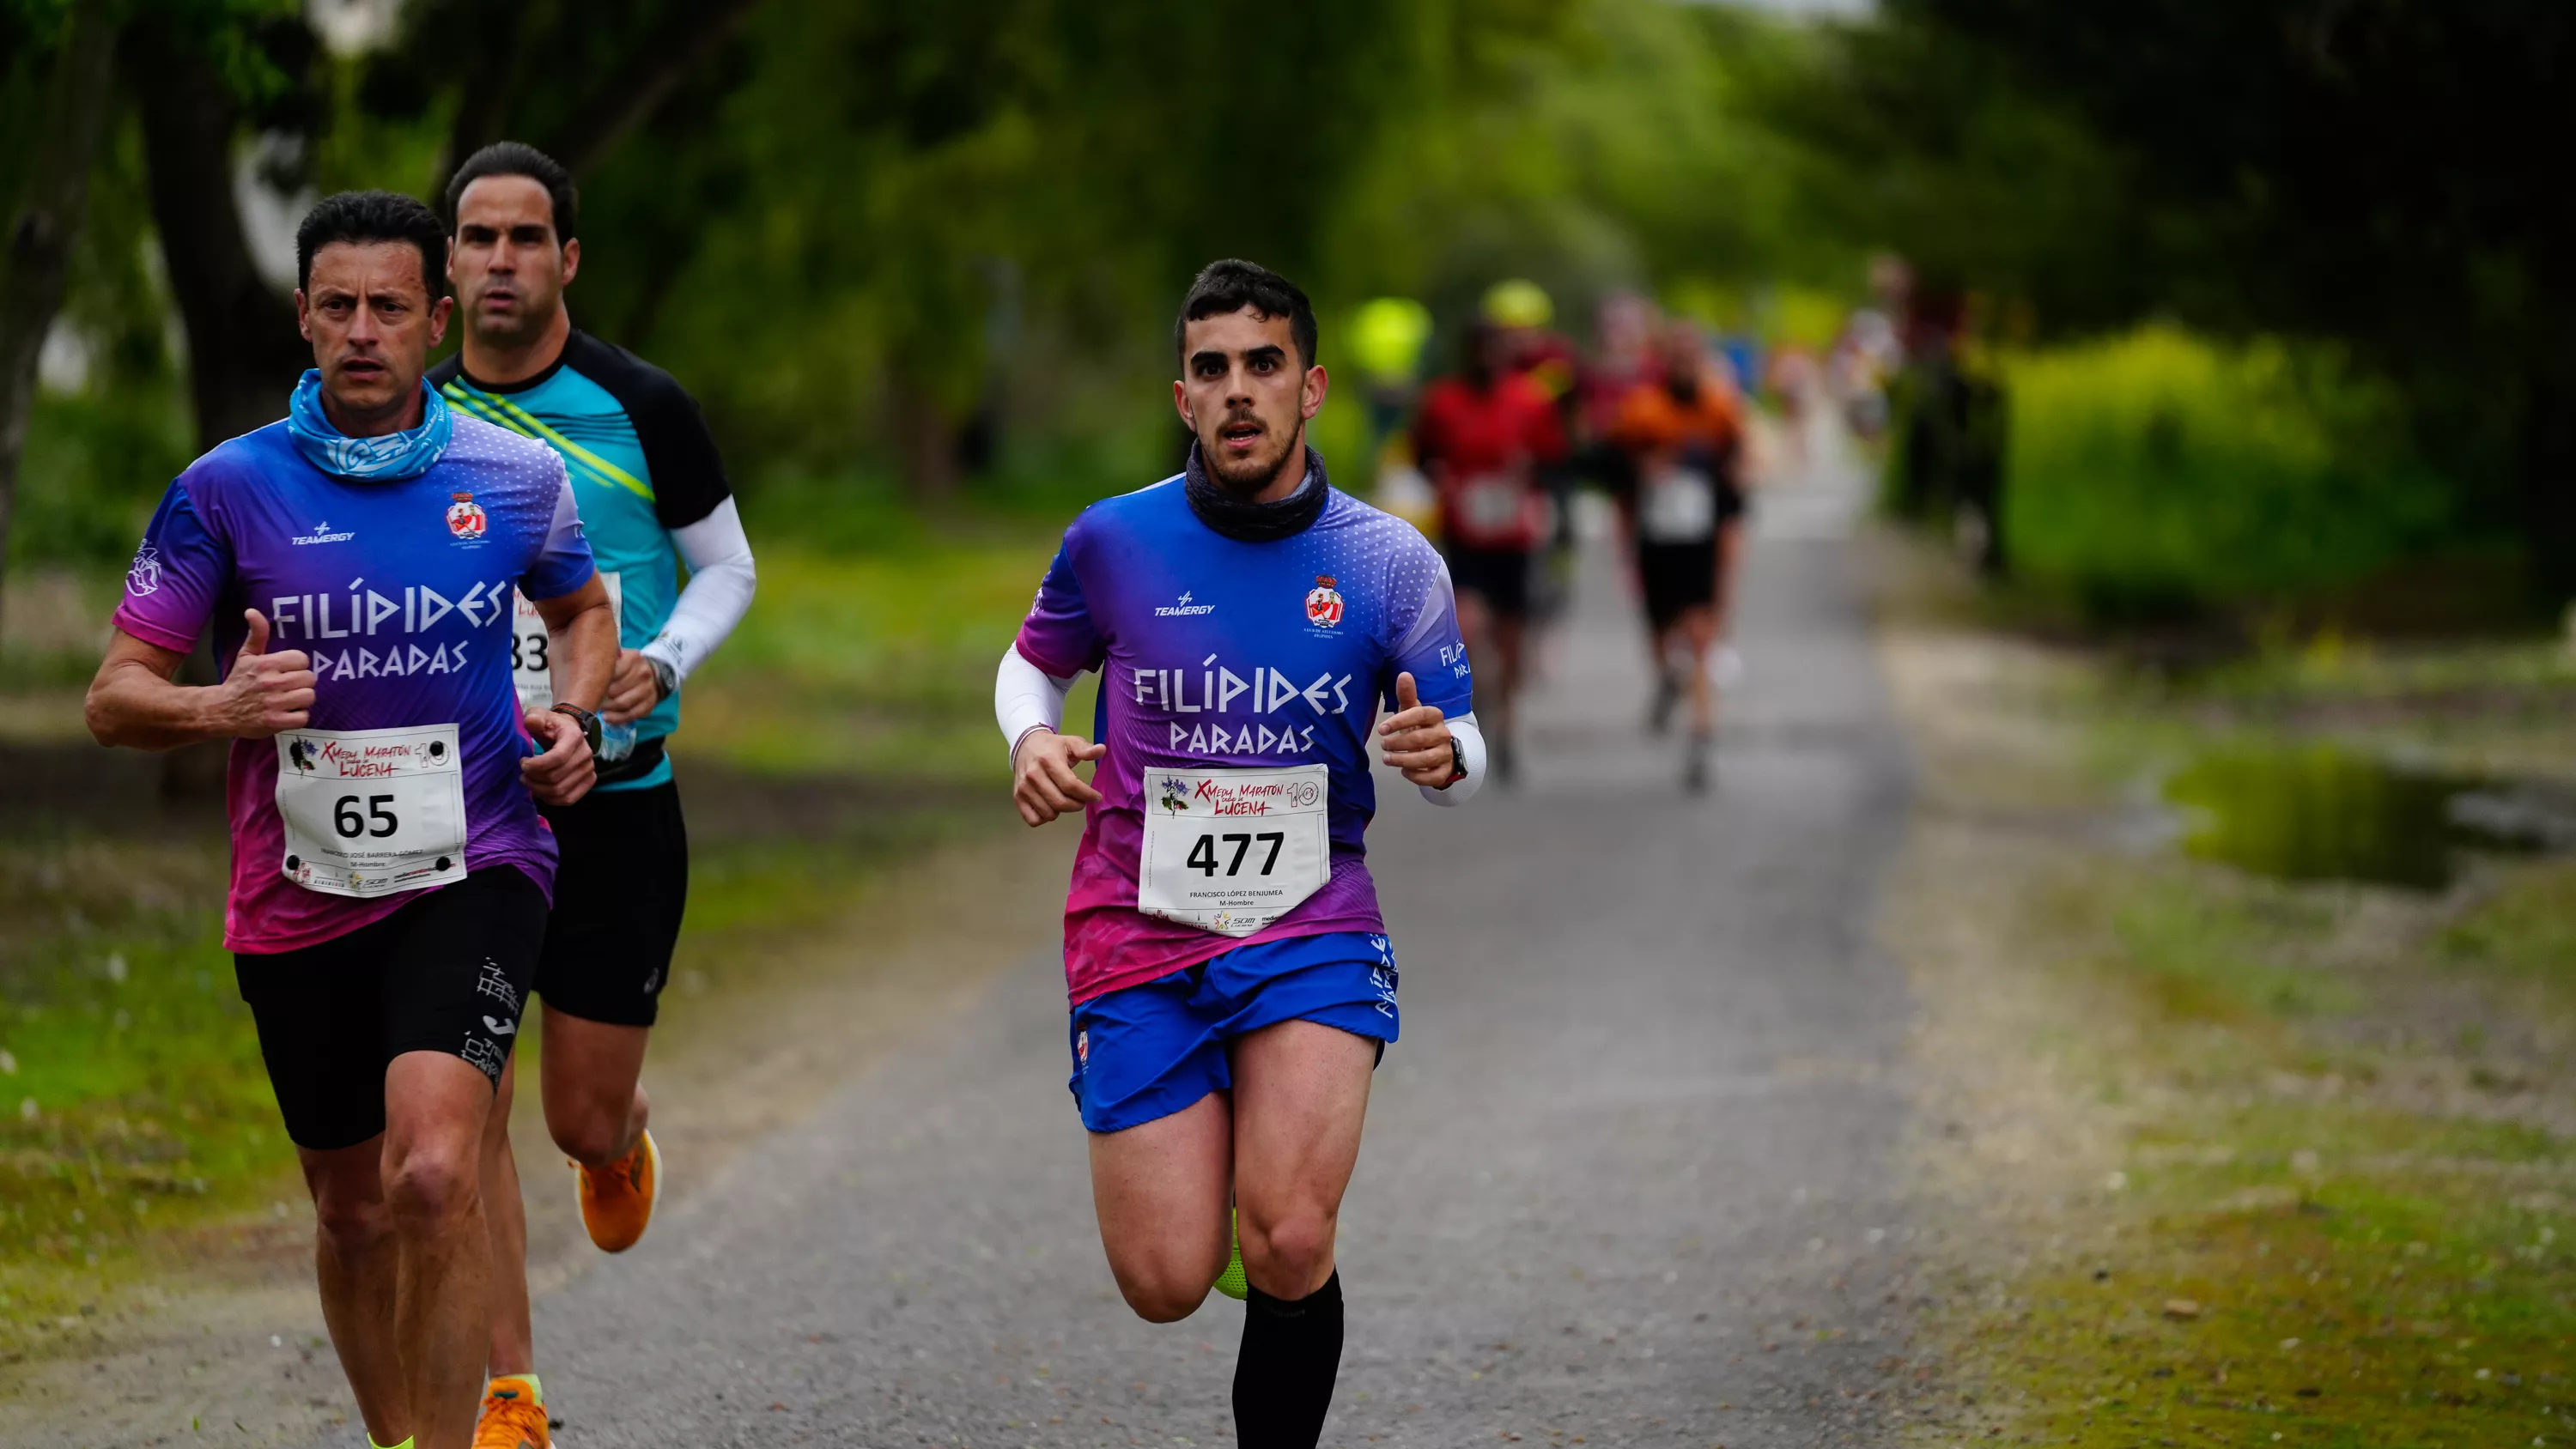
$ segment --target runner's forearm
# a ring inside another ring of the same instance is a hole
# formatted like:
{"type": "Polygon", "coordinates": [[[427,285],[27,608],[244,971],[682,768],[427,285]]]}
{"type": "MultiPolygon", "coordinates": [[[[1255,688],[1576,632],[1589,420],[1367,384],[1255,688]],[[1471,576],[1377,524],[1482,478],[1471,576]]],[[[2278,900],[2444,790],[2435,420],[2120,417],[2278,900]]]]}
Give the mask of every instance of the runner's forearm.
{"type": "Polygon", "coordinates": [[[1050,676],[1022,655],[1015,644],[1007,648],[998,668],[995,697],[996,718],[1008,746],[1015,751],[1020,741],[1032,730],[1043,728],[1054,732],[1060,729],[1073,678],[1050,676]]]}
{"type": "Polygon", "coordinates": [[[620,651],[616,620],[603,585],[594,574],[581,589],[557,599],[534,601],[554,640],[556,699],[586,709],[597,710],[613,675],[620,651]]]}
{"type": "Polygon", "coordinates": [[[120,634],[86,695],[85,718],[93,738],[102,746],[164,751],[228,735],[219,723],[215,707],[219,687],[182,686],[171,680],[183,656],[120,634]]]}
{"type": "Polygon", "coordinates": [[[676,682],[681,682],[725,640],[746,614],[756,592],[756,568],[735,501],[728,496],[701,520],[669,532],[691,576],[660,631],[640,652],[669,666],[676,682]]]}

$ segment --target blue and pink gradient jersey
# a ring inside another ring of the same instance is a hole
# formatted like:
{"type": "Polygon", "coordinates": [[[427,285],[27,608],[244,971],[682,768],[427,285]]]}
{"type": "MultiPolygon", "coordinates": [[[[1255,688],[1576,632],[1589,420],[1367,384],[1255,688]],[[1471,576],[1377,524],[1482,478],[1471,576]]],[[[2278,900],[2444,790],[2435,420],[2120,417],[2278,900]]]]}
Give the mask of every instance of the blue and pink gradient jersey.
{"type": "MultiPolygon", "coordinates": [[[[303,459],[282,421],[225,443],[196,461],[171,485],[148,528],[113,620],[119,630],[167,650],[188,651],[211,616],[219,669],[228,674],[248,631],[243,611],[255,607],[271,620],[269,651],[306,650],[317,676],[310,727],[338,731],[455,723],[463,767],[469,871],[513,865],[550,890],[558,852],[521,778],[520,762],[537,750],[519,715],[509,664],[514,584],[537,600],[579,589],[595,572],[560,456],[543,444],[459,414],[446,452],[423,475],[396,482],[351,481],[326,474],[303,459]]],[[[283,874],[284,835],[274,798],[278,761],[272,740],[234,740],[226,783],[234,857],[224,945],[241,953],[275,953],[324,942],[398,910],[412,893],[362,899],[307,890],[283,874]]]]}
{"type": "Polygon", "coordinates": [[[1020,655],[1055,678],[1102,670],[1096,736],[1109,747],[1093,779],[1103,798],[1090,807],[1069,886],[1064,944],[1073,1004],[1168,974],[1245,944],[1337,932],[1384,931],[1364,852],[1363,833],[1375,810],[1373,726],[1382,702],[1391,709],[1398,672],[1412,672],[1421,701],[1454,716],[1471,709],[1472,682],[1445,563],[1413,526],[1335,491],[1312,526],[1284,540],[1248,544],[1219,535],[1197,519],[1178,479],[1093,505],[1070,528],[1016,640],[1020,655]],[[1137,907],[1147,772],[1167,768],[1274,768],[1318,763],[1329,766],[1330,882],[1268,928],[1241,940],[1142,914],[1137,907]]]}

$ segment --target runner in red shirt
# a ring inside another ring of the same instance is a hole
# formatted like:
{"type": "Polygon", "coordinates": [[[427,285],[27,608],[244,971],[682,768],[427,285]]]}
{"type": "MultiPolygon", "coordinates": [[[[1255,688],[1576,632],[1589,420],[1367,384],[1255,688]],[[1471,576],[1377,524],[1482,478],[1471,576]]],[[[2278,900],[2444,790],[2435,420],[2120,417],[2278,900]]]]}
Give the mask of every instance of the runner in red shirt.
{"type": "Polygon", "coordinates": [[[1532,560],[1552,531],[1552,510],[1538,473],[1563,460],[1565,435],[1553,400],[1524,377],[1510,371],[1509,335],[1488,322],[1478,322],[1467,335],[1463,374],[1438,380],[1425,391],[1415,425],[1416,457],[1439,493],[1441,538],[1457,593],[1461,624],[1480,678],[1491,680],[1491,712],[1486,717],[1496,779],[1508,782],[1514,773],[1514,714],[1528,613],[1532,560]]]}

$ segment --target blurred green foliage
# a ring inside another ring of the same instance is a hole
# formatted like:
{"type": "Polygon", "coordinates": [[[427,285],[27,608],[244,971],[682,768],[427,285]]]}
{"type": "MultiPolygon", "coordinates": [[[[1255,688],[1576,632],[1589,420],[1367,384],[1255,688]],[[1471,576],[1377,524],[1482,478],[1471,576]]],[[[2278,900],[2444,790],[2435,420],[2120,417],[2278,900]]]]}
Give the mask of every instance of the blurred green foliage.
{"type": "Polygon", "coordinates": [[[2352,583],[2398,560],[2453,540],[2460,530],[2457,492],[2406,445],[2404,409],[2387,384],[2360,374],[2335,350],[2263,338],[2233,347],[2155,324],[2096,342],[2008,355],[2001,369],[2010,395],[2004,525],[2016,568],[2029,578],[2072,589],[2097,616],[2124,617],[2263,600],[2352,583]]]}

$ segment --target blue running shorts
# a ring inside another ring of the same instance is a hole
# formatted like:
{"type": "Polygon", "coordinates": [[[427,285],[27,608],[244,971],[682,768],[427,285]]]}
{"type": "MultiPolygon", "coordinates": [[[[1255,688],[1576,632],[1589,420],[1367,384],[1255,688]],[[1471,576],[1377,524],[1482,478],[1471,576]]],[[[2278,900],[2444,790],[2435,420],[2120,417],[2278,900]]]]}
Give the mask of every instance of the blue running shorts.
{"type": "Polygon", "coordinates": [[[1286,1020],[1312,1020],[1385,1045],[1398,1038],[1397,967],[1386,935],[1353,932],[1315,935],[1244,946],[1154,980],[1108,993],[1073,1007],[1068,1025],[1073,1071],[1068,1083],[1088,1131],[1118,1132],[1181,1111],[1212,1092],[1231,1088],[1229,1045],[1234,1038],[1286,1020]]]}

